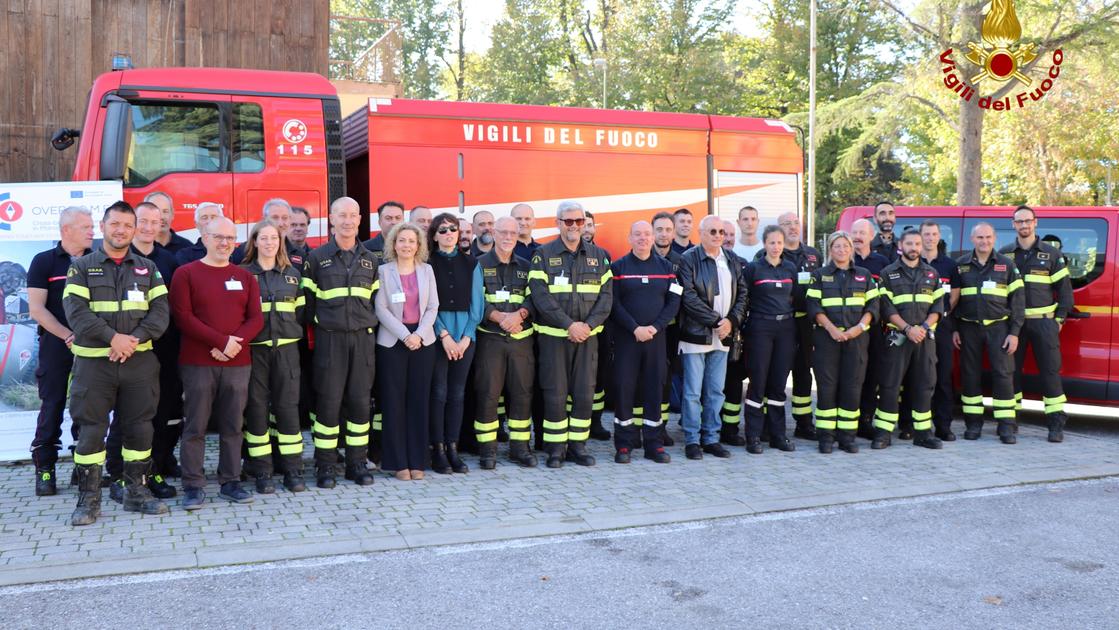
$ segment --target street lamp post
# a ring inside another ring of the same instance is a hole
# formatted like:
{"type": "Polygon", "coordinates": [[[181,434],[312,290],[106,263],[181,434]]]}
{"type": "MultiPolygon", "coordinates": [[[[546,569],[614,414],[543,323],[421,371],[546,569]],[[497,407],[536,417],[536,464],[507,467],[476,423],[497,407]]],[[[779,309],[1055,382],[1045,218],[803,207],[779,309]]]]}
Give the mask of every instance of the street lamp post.
{"type": "Polygon", "coordinates": [[[602,108],[607,109],[607,61],[605,57],[600,55],[594,58],[594,68],[602,70],[602,108]]]}

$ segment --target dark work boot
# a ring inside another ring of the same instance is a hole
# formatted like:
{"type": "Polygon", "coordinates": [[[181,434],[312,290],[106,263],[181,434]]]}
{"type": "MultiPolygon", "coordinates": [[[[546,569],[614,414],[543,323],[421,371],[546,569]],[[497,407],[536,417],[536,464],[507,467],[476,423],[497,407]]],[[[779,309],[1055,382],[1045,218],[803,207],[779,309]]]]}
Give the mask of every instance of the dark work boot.
{"type": "Polygon", "coordinates": [[[509,442],[510,438],[508,431],[505,426],[504,422],[500,422],[498,427],[497,434],[497,443],[505,443],[509,442]]]}
{"type": "Polygon", "coordinates": [[[113,501],[119,504],[123,503],[125,492],[125,482],[123,478],[112,480],[108,487],[109,489],[109,498],[113,501]]]}
{"type": "Polygon", "coordinates": [[[305,491],[307,489],[303,477],[303,470],[298,470],[294,471],[288,471],[283,474],[283,487],[292,493],[305,491]]]}
{"type": "Polygon", "coordinates": [[[875,430],[872,419],[868,418],[866,419],[860,419],[858,424],[857,437],[869,440],[873,440],[875,436],[875,430]]]}
{"type": "Polygon", "coordinates": [[[978,422],[966,421],[964,437],[965,440],[977,440],[980,438],[982,426],[982,421],[978,422]]]}
{"type": "Polygon", "coordinates": [[[615,460],[614,458],[615,463],[624,464],[629,464],[631,461],[631,455],[629,447],[621,447],[616,450],[615,460]]]}
{"type": "Polygon", "coordinates": [[[36,477],[35,486],[35,492],[36,496],[52,496],[57,494],[57,489],[55,468],[52,466],[48,468],[41,468],[37,467],[35,473],[36,477]]]}
{"type": "Polygon", "coordinates": [[[817,432],[811,420],[802,420],[797,422],[794,432],[794,437],[809,440],[817,440],[817,432]]]}
{"type": "Polygon", "coordinates": [[[139,461],[124,461],[124,497],[122,505],[125,511],[136,512],[149,515],[157,515],[169,513],[169,509],[165,503],[155,497],[147,486],[147,475],[150,469],[151,463],[150,459],[139,461]]]}
{"type": "Polygon", "coordinates": [[[594,457],[589,454],[586,450],[586,444],[582,441],[570,441],[567,446],[567,452],[566,456],[569,461],[581,466],[594,466],[596,462],[594,457]]]}
{"type": "MultiPolygon", "coordinates": [[[[496,442],[490,442],[479,444],[479,467],[483,470],[492,470],[496,468],[497,451],[498,447],[496,442]]],[[[509,454],[512,456],[512,446],[509,454]]]]}
{"type": "Polygon", "coordinates": [[[931,430],[916,430],[913,441],[914,446],[922,447],[932,449],[941,449],[943,445],[941,440],[933,436],[931,430]]]}
{"type": "Polygon", "coordinates": [[[166,483],[165,479],[162,475],[154,474],[147,478],[147,486],[155,497],[159,499],[169,499],[175,497],[177,493],[176,489],[172,486],[166,483]]]}
{"type": "Polygon", "coordinates": [[[457,442],[447,442],[446,447],[447,459],[454,473],[463,474],[468,473],[469,469],[467,465],[463,462],[458,453],[457,442]]]}
{"type": "Polygon", "coordinates": [[[316,466],[316,484],[318,488],[331,489],[336,486],[334,468],[334,464],[321,464],[316,466]]]}
{"type": "Polygon", "coordinates": [[[431,445],[431,467],[433,471],[438,474],[451,474],[453,471],[451,465],[448,460],[444,443],[440,443],[431,445]]]}
{"type": "Polygon", "coordinates": [[[1000,440],[1003,444],[1016,444],[1017,440],[1016,435],[1016,424],[1012,422],[1003,422],[999,421],[997,430],[1000,440]]]}
{"type": "Polygon", "coordinates": [[[553,443],[551,444],[545,443],[545,450],[548,455],[546,466],[549,468],[560,468],[563,466],[566,448],[566,444],[559,444],[553,443]]]}
{"type": "Polygon", "coordinates": [[[76,526],[89,525],[95,523],[100,514],[101,498],[101,481],[102,467],[98,464],[90,465],[76,465],[78,476],[78,490],[79,494],[77,506],[71,516],[71,525],[76,526]]]}
{"type": "Polygon", "coordinates": [[[1067,416],[1063,413],[1056,413],[1048,416],[1048,441],[1052,443],[1058,443],[1063,442],[1063,429],[1067,420],[1067,416]]]}
{"type": "Polygon", "coordinates": [[[874,437],[872,441],[871,448],[877,450],[888,448],[892,443],[892,432],[880,427],[875,427],[874,432],[874,437]]]}
{"type": "Polygon", "coordinates": [[[538,463],[536,455],[529,449],[529,445],[527,440],[510,440],[509,460],[521,466],[528,468],[536,467],[538,463]]]}
{"type": "Polygon", "coordinates": [[[833,452],[834,444],[834,433],[830,430],[825,430],[817,429],[816,434],[817,434],[818,446],[819,452],[823,454],[830,454],[833,452]]]}
{"type": "Polygon", "coordinates": [[[859,447],[855,439],[856,431],[844,430],[837,432],[837,440],[840,450],[850,454],[855,454],[859,452],[859,447]]]}
{"type": "Polygon", "coordinates": [[[271,476],[257,476],[254,480],[255,489],[257,494],[274,494],[276,490],[275,484],[271,476]]]}
{"type": "Polygon", "coordinates": [[[740,435],[738,424],[732,424],[724,422],[720,429],[720,442],[730,446],[744,446],[746,442],[744,437],[740,435]]]}
{"type": "Polygon", "coordinates": [[[366,463],[368,458],[368,448],[365,446],[346,447],[345,464],[345,479],[354,481],[357,485],[364,486],[372,485],[374,481],[373,475],[367,467],[366,463]]]}

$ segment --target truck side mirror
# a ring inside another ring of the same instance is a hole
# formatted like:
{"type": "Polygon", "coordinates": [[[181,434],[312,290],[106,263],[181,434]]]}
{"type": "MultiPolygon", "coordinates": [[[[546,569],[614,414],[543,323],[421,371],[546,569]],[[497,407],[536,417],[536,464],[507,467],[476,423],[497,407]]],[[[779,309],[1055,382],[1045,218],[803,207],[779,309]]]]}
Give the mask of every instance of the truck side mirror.
{"type": "Polygon", "coordinates": [[[65,128],[60,128],[52,134],[51,140],[51,144],[53,148],[59,151],[64,151],[73,145],[75,139],[80,136],[80,130],[65,128]]]}
{"type": "Polygon", "coordinates": [[[111,94],[107,99],[105,122],[102,137],[102,142],[100,160],[100,180],[124,180],[131,130],[130,119],[130,104],[125,100],[111,94]]]}

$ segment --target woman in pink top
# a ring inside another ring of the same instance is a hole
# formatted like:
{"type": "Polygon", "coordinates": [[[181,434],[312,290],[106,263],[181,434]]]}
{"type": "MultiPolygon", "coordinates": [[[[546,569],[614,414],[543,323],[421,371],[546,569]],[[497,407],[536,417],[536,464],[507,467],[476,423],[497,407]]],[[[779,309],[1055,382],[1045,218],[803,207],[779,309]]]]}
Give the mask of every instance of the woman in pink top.
{"type": "Polygon", "coordinates": [[[399,480],[423,479],[428,453],[428,421],[432,375],[436,353],[434,327],[439,305],[437,289],[432,268],[427,263],[427,242],[419,227],[410,222],[394,226],[385,240],[384,263],[378,268],[380,287],[374,300],[380,326],[377,333],[378,400],[383,416],[382,439],[382,469],[395,471],[399,480]]]}

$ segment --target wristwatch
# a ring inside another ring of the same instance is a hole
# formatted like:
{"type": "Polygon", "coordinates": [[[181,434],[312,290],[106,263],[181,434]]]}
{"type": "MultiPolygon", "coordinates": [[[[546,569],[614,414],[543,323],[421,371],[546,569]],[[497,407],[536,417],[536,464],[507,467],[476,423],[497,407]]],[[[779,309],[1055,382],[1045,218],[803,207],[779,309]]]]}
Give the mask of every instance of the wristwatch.
{"type": "Polygon", "coordinates": [[[869,324],[861,323],[860,324],[861,329],[865,332],[869,331],[871,327],[869,324]]]}

